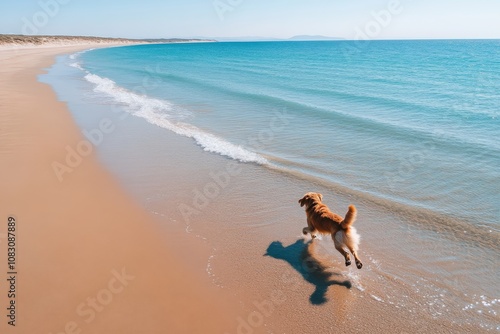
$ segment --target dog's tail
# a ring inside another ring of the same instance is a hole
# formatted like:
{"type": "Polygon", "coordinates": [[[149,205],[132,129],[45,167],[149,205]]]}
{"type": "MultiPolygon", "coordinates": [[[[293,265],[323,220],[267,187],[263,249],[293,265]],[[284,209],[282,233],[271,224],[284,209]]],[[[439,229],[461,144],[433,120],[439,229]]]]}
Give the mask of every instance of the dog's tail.
{"type": "Polygon", "coordinates": [[[355,222],[357,214],[357,210],[355,206],[353,205],[349,205],[348,211],[345,216],[344,220],[341,222],[341,226],[343,229],[347,229],[349,227],[355,222]]]}

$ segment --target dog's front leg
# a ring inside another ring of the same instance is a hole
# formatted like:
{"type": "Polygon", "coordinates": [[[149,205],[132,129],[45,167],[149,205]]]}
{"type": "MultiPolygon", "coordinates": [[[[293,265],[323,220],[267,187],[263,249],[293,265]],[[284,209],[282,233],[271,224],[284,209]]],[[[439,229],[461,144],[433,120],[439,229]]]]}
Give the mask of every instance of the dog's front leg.
{"type": "Polygon", "coordinates": [[[306,235],[309,233],[313,239],[316,238],[315,231],[316,233],[316,230],[310,219],[310,217],[308,217],[307,220],[307,227],[303,229],[303,234],[306,235]]]}
{"type": "Polygon", "coordinates": [[[308,227],[304,227],[303,229],[303,233],[304,235],[311,234],[312,239],[313,238],[316,238],[316,235],[314,235],[314,231],[310,229],[312,228],[308,227]]]}

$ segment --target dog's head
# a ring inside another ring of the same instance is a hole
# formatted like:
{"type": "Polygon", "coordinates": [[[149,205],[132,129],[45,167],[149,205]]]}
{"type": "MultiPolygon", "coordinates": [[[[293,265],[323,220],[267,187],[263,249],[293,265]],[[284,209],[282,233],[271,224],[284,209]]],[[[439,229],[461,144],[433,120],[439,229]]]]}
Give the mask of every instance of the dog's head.
{"type": "Polygon", "coordinates": [[[303,198],[302,198],[298,201],[301,207],[306,206],[306,208],[309,208],[312,204],[317,203],[321,203],[321,202],[323,198],[322,194],[318,193],[309,192],[305,194],[303,198]]]}

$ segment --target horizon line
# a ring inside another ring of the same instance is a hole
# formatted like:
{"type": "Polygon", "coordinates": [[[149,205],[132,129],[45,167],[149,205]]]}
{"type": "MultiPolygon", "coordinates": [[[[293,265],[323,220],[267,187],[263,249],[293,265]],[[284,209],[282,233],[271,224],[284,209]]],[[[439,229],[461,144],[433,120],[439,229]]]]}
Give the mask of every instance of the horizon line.
{"type": "Polygon", "coordinates": [[[193,37],[146,37],[140,38],[99,36],[87,35],[70,35],[58,34],[51,35],[37,34],[29,35],[10,33],[0,33],[0,36],[12,36],[35,37],[57,37],[80,38],[91,38],[114,39],[137,40],[137,41],[152,40],[208,40],[220,42],[278,42],[321,41],[328,41],[337,42],[342,41],[359,42],[382,41],[409,41],[454,40],[500,40],[500,37],[496,38],[470,38],[448,37],[440,37],[432,38],[426,37],[404,38],[392,38],[358,39],[352,39],[337,37],[333,37],[317,35],[296,35],[288,38],[266,37],[250,36],[226,37],[222,36],[214,37],[203,37],[199,36],[193,37]],[[325,37],[321,38],[299,39],[301,37],[325,37]]]}

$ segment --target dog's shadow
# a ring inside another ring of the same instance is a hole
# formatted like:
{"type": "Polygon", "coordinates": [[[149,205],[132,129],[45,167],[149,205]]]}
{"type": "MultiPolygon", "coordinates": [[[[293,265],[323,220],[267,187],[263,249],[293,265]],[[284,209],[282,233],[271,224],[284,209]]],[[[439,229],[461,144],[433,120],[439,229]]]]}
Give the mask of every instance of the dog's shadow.
{"type": "Polygon", "coordinates": [[[296,242],[288,246],[284,247],[282,243],[278,241],[274,241],[268,246],[267,251],[264,255],[288,262],[293,268],[299,272],[306,281],[315,286],[315,290],[310,297],[311,304],[320,305],[327,302],[326,293],[330,285],[338,285],[343,286],[349,289],[353,286],[349,280],[341,281],[332,279],[332,276],[340,274],[329,271],[328,268],[314,257],[314,249],[315,241],[313,240],[306,243],[304,239],[298,239],[296,242]]]}

